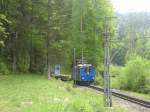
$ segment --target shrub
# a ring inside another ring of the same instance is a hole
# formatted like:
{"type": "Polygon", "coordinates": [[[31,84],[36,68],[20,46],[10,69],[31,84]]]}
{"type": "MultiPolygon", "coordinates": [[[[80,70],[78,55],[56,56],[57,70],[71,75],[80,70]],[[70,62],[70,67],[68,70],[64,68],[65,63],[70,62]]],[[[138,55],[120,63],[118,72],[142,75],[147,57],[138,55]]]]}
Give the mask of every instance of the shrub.
{"type": "Polygon", "coordinates": [[[98,85],[103,86],[103,78],[100,74],[99,76],[96,76],[95,81],[93,83],[94,85],[98,85]]]}
{"type": "Polygon", "coordinates": [[[111,72],[110,70],[110,75],[113,77],[119,76],[122,72],[123,67],[119,66],[111,66],[110,68],[111,72]]]}
{"type": "Polygon", "coordinates": [[[1,62],[0,63],[0,75],[6,75],[10,72],[9,71],[5,63],[1,62]]]}
{"type": "Polygon", "coordinates": [[[22,57],[24,56],[21,57],[23,58],[18,58],[17,66],[19,71],[20,72],[24,72],[24,73],[28,72],[29,68],[29,57],[27,56],[22,57]]]}
{"type": "Polygon", "coordinates": [[[148,80],[150,76],[150,61],[139,56],[135,56],[133,60],[133,57],[132,60],[129,60],[126,65],[124,69],[123,74],[125,78],[126,81],[125,82],[124,88],[127,89],[139,92],[147,93],[149,89],[148,90],[147,86],[150,87],[147,85],[149,81],[148,80]]]}
{"type": "Polygon", "coordinates": [[[126,81],[124,75],[122,75],[123,73],[124,67],[116,66],[112,65],[110,68],[110,75],[112,76],[111,79],[112,88],[115,88],[120,89],[124,88],[124,86],[126,81]]]}
{"type": "Polygon", "coordinates": [[[112,86],[113,88],[122,89],[132,90],[132,91],[144,93],[150,93],[150,85],[149,87],[150,83],[150,61],[139,56],[134,56],[136,55],[132,56],[132,58],[130,58],[130,60],[126,63],[125,67],[111,66],[111,74],[113,77],[111,79],[112,86]]]}

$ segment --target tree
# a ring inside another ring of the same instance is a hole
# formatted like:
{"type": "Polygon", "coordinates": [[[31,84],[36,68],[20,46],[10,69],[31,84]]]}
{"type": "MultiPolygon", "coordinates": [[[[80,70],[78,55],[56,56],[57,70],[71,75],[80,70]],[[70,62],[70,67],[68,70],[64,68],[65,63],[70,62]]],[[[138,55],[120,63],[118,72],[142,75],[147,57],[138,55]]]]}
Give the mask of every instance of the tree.
{"type": "Polygon", "coordinates": [[[8,34],[4,25],[6,25],[10,23],[10,21],[8,21],[5,15],[1,14],[0,15],[0,45],[4,46],[4,42],[8,35],[8,34]]]}
{"type": "Polygon", "coordinates": [[[11,70],[15,72],[27,72],[42,73],[47,70],[49,77],[51,72],[50,69],[56,64],[63,64],[64,70],[66,66],[67,70],[65,71],[71,71],[70,67],[72,63],[72,51],[75,46],[78,52],[77,55],[80,59],[81,52],[83,48],[84,55],[87,59],[89,63],[91,63],[97,67],[102,65],[103,55],[103,42],[102,38],[103,38],[102,34],[103,26],[103,19],[96,20],[97,16],[101,15],[102,18],[109,15],[113,14],[112,5],[106,0],[71,0],[28,0],[24,1],[20,0],[5,0],[1,1],[0,4],[1,13],[3,13],[12,23],[7,25],[7,22],[1,22],[1,28],[4,29],[1,34],[4,34],[4,32],[9,32],[8,38],[3,39],[6,45],[2,48],[0,48],[1,52],[1,56],[9,68],[11,70]],[[82,34],[81,31],[81,24],[82,26],[82,34]]]}

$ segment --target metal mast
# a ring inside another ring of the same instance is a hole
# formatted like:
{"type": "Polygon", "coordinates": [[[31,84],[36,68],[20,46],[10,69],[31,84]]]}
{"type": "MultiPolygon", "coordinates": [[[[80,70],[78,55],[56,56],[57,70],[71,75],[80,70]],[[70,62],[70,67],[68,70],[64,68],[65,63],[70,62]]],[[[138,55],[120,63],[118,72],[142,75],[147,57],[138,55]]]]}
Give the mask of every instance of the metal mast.
{"type": "MultiPolygon", "coordinates": [[[[81,11],[80,24],[80,29],[81,35],[82,37],[83,29],[83,0],[80,0],[81,7],[80,5],[81,9],[81,11]]],[[[81,59],[83,65],[83,47],[82,49],[82,61],[81,59]]]]}
{"type": "Polygon", "coordinates": [[[73,87],[76,87],[76,48],[74,48],[74,56],[73,69],[73,74],[72,78],[74,79],[75,77],[75,81],[73,83],[73,87]]]}
{"type": "Polygon", "coordinates": [[[104,61],[104,102],[106,107],[112,107],[112,97],[110,80],[110,45],[109,47],[110,43],[109,42],[110,34],[108,26],[108,23],[110,19],[115,18],[113,17],[105,17],[104,24],[104,48],[105,52],[104,61]]]}
{"type": "Polygon", "coordinates": [[[50,18],[51,12],[50,14],[51,8],[51,0],[48,0],[48,29],[47,34],[48,32],[47,39],[47,69],[48,79],[50,79],[51,75],[50,71],[51,73],[50,68],[50,54],[49,51],[50,53],[49,49],[49,45],[50,43],[49,42],[50,38],[49,40],[50,36],[50,29],[51,23],[50,18]]]}

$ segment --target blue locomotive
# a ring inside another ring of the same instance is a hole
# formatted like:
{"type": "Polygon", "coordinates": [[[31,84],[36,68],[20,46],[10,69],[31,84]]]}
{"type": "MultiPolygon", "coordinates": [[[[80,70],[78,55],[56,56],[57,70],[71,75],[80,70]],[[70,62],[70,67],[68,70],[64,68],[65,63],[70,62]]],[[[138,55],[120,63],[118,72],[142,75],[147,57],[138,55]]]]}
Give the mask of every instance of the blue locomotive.
{"type": "Polygon", "coordinates": [[[74,68],[74,70],[73,77],[72,77],[75,84],[85,85],[89,85],[90,83],[94,81],[95,77],[95,71],[94,67],[90,64],[77,64],[74,68]]]}

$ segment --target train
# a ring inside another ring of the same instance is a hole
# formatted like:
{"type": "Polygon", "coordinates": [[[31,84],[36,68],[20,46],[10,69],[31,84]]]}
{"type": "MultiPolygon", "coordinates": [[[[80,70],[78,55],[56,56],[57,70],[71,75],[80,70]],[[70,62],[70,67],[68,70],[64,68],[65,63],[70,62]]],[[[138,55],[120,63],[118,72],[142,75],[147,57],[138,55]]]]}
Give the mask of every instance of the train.
{"type": "Polygon", "coordinates": [[[64,81],[69,81],[73,80],[73,81],[75,85],[90,85],[95,79],[95,75],[96,75],[94,66],[92,64],[88,64],[86,60],[77,59],[74,65],[73,66],[73,72],[71,77],[68,76],[70,75],[64,75],[60,73],[60,65],[56,64],[58,65],[55,65],[55,66],[52,71],[53,71],[52,76],[53,76],[57,79],[60,79],[64,81]]]}
{"type": "Polygon", "coordinates": [[[94,66],[91,65],[93,64],[79,63],[75,65],[73,69],[73,73],[72,78],[74,82],[74,84],[81,85],[90,85],[95,79],[95,73],[96,75],[94,66]]]}

